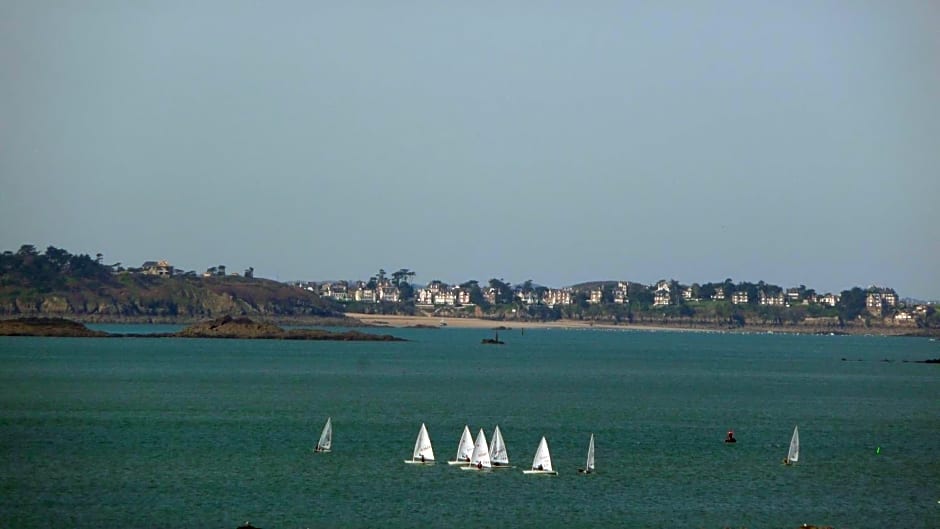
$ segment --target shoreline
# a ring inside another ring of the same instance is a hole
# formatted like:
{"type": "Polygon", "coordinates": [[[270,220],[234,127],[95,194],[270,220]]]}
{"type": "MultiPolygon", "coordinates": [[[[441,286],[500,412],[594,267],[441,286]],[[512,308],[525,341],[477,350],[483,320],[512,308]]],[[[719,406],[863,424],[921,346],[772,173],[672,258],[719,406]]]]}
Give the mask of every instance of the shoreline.
{"type": "Polygon", "coordinates": [[[751,325],[742,327],[728,328],[701,326],[675,326],[638,323],[626,323],[618,324],[586,321],[582,320],[562,320],[543,322],[512,320],[491,320],[479,318],[393,315],[355,313],[346,313],[346,316],[360,320],[364,324],[371,327],[404,328],[448,328],[502,330],[524,329],[599,330],[629,330],[644,331],[755,334],[851,335],[931,337],[927,335],[914,336],[919,329],[901,328],[874,328],[852,327],[837,328],[751,325]]]}

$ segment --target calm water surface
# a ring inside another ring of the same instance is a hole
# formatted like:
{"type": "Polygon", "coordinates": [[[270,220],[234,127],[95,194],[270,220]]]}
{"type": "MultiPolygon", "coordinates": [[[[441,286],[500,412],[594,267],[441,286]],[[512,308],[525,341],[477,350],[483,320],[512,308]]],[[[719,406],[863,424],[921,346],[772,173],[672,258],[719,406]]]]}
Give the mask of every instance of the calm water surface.
{"type": "Polygon", "coordinates": [[[537,330],[501,332],[505,347],[479,345],[490,330],[396,330],[408,343],[346,343],[161,339],[0,338],[0,518],[2,527],[236,527],[247,520],[263,528],[340,527],[795,527],[804,522],[845,527],[940,527],[940,366],[902,362],[940,357],[940,342],[900,338],[537,330]],[[478,474],[442,464],[424,467],[406,464],[421,422],[427,423],[438,461],[453,458],[464,423],[488,433],[499,423],[515,469],[478,474]],[[549,442],[557,477],[524,476],[542,434],[549,442]],[[310,452],[328,415],[334,419],[334,452],[325,455],[310,452]],[[781,466],[794,425],[801,427],[801,461],[794,467],[781,466]],[[597,474],[579,476],[591,432],[597,436],[597,474]],[[721,439],[733,427],[740,442],[728,447],[721,439]]]}

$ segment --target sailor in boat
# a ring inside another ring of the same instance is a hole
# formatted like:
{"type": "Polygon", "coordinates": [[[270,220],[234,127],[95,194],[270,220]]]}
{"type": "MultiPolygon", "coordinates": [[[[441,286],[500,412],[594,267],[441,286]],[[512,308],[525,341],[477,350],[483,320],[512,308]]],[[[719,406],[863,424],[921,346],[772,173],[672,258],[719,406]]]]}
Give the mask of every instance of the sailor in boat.
{"type": "Polygon", "coordinates": [[[420,459],[421,463],[425,463],[425,457],[422,453],[420,456],[420,459]]]}
{"type": "Polygon", "coordinates": [[[544,470],[543,465],[541,464],[539,464],[537,468],[537,470],[542,471],[544,470]]]}
{"type": "Polygon", "coordinates": [[[481,469],[483,468],[482,466],[482,462],[478,462],[476,466],[477,466],[477,469],[481,469]]]}
{"type": "Polygon", "coordinates": [[[727,436],[724,442],[727,443],[736,443],[736,439],[735,439],[733,430],[729,430],[727,434],[727,436]]]}

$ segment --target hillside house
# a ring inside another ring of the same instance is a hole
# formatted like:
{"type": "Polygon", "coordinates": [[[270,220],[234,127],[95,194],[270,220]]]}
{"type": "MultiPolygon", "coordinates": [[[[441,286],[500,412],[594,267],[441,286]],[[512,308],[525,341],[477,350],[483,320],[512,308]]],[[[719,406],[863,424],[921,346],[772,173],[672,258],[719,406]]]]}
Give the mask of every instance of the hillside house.
{"type": "Polygon", "coordinates": [[[364,285],[360,284],[356,289],[354,293],[354,297],[355,301],[365,303],[376,303],[378,300],[377,294],[375,289],[365,287],[364,285]]]}
{"type": "Polygon", "coordinates": [[[628,295],[629,289],[629,284],[624,282],[618,282],[617,286],[613,293],[613,302],[617,304],[624,304],[629,303],[629,299],[628,295]]]}
{"type": "Polygon", "coordinates": [[[563,289],[550,289],[545,292],[541,302],[549,307],[553,307],[556,305],[568,305],[572,304],[572,295],[571,291],[563,289]]]}
{"type": "Polygon", "coordinates": [[[525,292],[521,291],[516,291],[516,298],[526,305],[529,306],[538,304],[540,301],[533,291],[529,291],[525,292]]]}
{"type": "Polygon", "coordinates": [[[174,273],[174,267],[166,260],[161,260],[159,261],[146,261],[141,267],[141,273],[145,275],[150,275],[162,277],[171,277],[174,273]]]}
{"type": "Polygon", "coordinates": [[[737,291],[732,294],[732,298],[731,300],[733,304],[747,304],[749,301],[749,297],[747,291],[737,291]]]}
{"type": "Polygon", "coordinates": [[[455,290],[457,298],[457,303],[460,305],[472,305],[470,297],[470,290],[465,288],[457,288],[455,290]]]}
{"type": "Polygon", "coordinates": [[[398,287],[390,284],[376,288],[376,291],[378,300],[383,302],[396,303],[400,301],[400,291],[398,287]]]}
{"type": "Polygon", "coordinates": [[[786,306],[786,298],[783,293],[771,294],[761,291],[759,294],[759,304],[767,306],[786,306]]]}
{"type": "Polygon", "coordinates": [[[597,288],[590,291],[588,302],[592,304],[598,304],[602,302],[603,298],[603,289],[597,288]]]}
{"type": "Polygon", "coordinates": [[[348,283],[344,281],[331,283],[323,283],[320,287],[320,295],[323,297],[334,299],[338,301],[349,301],[348,283]]]}
{"type": "Polygon", "coordinates": [[[666,289],[659,289],[654,292],[654,301],[653,306],[666,306],[671,305],[672,302],[670,292],[667,287],[666,289]]]}
{"type": "Polygon", "coordinates": [[[866,297],[866,307],[869,312],[874,315],[882,315],[886,309],[896,307],[897,305],[897,295],[892,289],[876,287],[871,287],[866,297]]]}
{"type": "Polygon", "coordinates": [[[838,304],[840,300],[840,296],[832,293],[828,293],[818,298],[818,302],[829,306],[834,307],[838,304]]]}

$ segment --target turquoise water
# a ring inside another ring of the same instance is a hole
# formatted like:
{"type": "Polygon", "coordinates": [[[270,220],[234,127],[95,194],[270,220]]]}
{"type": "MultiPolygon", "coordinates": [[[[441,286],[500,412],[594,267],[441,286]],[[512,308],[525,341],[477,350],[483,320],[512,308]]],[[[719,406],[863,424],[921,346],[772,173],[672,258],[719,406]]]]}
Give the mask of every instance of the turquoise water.
{"type": "Polygon", "coordinates": [[[413,341],[404,344],[205,340],[0,338],[0,525],[7,527],[235,527],[247,521],[264,528],[339,527],[797,527],[803,522],[846,527],[940,528],[940,366],[902,362],[940,357],[940,342],[902,338],[538,330],[501,332],[505,347],[479,345],[491,330],[396,330],[413,341]],[[426,422],[439,462],[453,457],[464,423],[488,433],[499,423],[515,469],[477,474],[443,464],[428,466],[405,465],[421,423],[426,422]],[[542,434],[547,437],[558,477],[524,476],[542,434]],[[334,452],[310,453],[327,415],[334,418],[334,452]],[[794,425],[801,427],[801,461],[794,467],[781,466],[794,425]],[[591,432],[597,436],[597,474],[579,476],[591,432]],[[731,447],[721,441],[731,427],[740,441],[731,447]]]}

